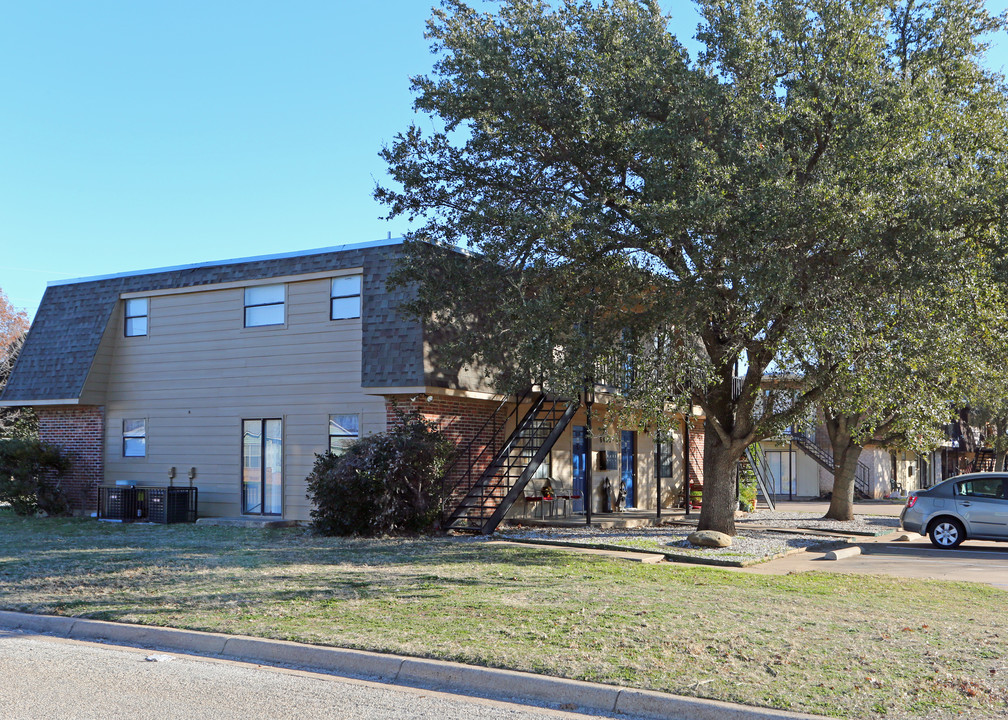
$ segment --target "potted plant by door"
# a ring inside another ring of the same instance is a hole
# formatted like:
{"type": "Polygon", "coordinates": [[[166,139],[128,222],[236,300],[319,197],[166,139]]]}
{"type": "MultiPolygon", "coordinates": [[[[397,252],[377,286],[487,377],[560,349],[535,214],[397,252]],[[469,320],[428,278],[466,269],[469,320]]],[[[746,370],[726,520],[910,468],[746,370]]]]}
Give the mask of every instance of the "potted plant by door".
{"type": "Polygon", "coordinates": [[[690,483],[690,503],[692,509],[700,509],[702,506],[702,501],[703,487],[702,483],[690,483]]]}

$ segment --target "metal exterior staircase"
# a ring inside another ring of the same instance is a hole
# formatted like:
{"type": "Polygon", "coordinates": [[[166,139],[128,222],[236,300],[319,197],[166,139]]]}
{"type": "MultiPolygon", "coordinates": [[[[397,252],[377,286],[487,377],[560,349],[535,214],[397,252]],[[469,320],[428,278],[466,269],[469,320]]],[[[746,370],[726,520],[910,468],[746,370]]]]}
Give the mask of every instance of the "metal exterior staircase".
{"type": "MultiPolygon", "coordinates": [[[[518,420],[515,429],[499,449],[477,480],[467,488],[464,495],[442,525],[443,529],[490,534],[495,530],[541,464],[577,411],[578,403],[540,395],[526,414],[518,420]]],[[[520,400],[515,404],[516,410],[520,405],[520,400]]]]}
{"type": "Polygon", "coordinates": [[[775,496],[771,489],[773,485],[773,478],[763,449],[760,443],[756,442],[747,447],[745,453],[757,481],[757,487],[762,494],[770,510],[775,510],[775,496]]]}
{"type": "MultiPolygon", "coordinates": [[[[832,452],[821,447],[805,433],[798,431],[793,431],[788,434],[792,441],[805,453],[835,476],[835,465],[832,452]]],[[[870,467],[859,461],[855,471],[855,490],[865,498],[871,497],[870,479],[870,467]]]]}

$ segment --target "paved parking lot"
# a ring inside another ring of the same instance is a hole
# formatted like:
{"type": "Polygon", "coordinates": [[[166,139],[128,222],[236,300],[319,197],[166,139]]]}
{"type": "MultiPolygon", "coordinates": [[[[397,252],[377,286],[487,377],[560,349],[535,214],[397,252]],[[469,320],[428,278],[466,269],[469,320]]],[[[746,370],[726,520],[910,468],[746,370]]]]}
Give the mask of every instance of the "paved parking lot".
{"type": "Polygon", "coordinates": [[[805,552],[789,556],[741,570],[759,574],[786,574],[791,572],[820,571],[859,574],[882,574],[912,578],[980,582],[1008,591],[1008,543],[997,543],[982,541],[966,541],[958,548],[951,550],[934,548],[925,536],[908,542],[894,542],[895,534],[857,542],[862,551],[861,555],[834,561],[824,560],[822,552],[805,552]]]}

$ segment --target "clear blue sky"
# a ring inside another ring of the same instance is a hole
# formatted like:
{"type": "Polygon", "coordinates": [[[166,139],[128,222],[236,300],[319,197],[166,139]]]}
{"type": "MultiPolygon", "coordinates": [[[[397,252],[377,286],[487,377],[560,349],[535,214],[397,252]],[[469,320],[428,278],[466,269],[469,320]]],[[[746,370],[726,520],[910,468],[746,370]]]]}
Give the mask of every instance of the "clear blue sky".
{"type": "MultiPolygon", "coordinates": [[[[14,304],[33,315],[49,280],[305,249],[397,236],[408,229],[401,220],[388,224],[371,196],[375,183],[386,176],[377,151],[413,119],[408,77],[429,71],[432,60],[423,34],[431,0],[388,0],[374,3],[343,0],[237,1],[176,0],[39,0],[6,3],[0,32],[0,286],[14,304]]],[[[663,0],[682,41],[692,38],[699,18],[687,0],[663,0]]],[[[989,65],[1001,69],[1008,65],[1008,42],[999,39],[989,65]]],[[[988,3],[1000,10],[1008,0],[988,3]]]]}

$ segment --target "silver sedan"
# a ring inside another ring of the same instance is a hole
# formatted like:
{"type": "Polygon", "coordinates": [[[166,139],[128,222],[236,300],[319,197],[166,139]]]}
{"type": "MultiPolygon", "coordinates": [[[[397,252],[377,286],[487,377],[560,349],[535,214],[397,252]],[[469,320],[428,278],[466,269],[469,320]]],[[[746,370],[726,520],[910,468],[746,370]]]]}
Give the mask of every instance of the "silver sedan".
{"type": "Polygon", "coordinates": [[[966,539],[1008,541],[1008,473],[972,473],[958,476],[940,483],[929,489],[912,492],[900,516],[902,529],[929,535],[932,543],[939,548],[954,548],[966,539]]]}

